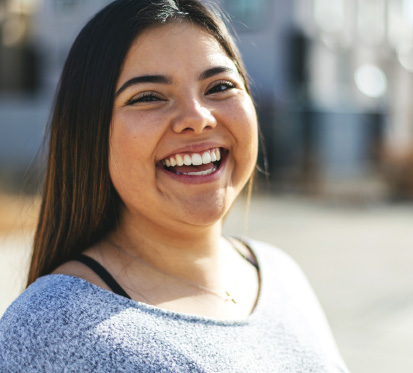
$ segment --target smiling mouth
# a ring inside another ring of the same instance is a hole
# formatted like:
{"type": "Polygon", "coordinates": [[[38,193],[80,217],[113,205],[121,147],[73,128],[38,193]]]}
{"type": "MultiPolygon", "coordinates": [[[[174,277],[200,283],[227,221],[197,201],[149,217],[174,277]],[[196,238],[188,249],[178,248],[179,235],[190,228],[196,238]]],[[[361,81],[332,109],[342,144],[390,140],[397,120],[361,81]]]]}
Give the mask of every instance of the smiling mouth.
{"type": "Polygon", "coordinates": [[[168,171],[178,175],[195,176],[205,176],[214,173],[219,167],[222,160],[223,150],[219,148],[214,148],[198,153],[187,153],[175,154],[166,158],[161,161],[162,166],[168,171]]]}

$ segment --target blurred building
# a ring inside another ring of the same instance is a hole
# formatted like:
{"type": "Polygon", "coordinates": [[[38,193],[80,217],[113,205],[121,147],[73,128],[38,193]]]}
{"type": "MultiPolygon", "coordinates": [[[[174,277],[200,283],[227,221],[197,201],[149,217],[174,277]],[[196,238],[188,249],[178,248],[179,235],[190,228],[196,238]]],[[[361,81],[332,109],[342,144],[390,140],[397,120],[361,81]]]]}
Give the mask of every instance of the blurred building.
{"type": "MultiPolygon", "coordinates": [[[[403,159],[413,146],[413,106],[409,104],[413,93],[413,0],[221,0],[220,4],[229,16],[239,40],[239,45],[252,81],[252,89],[256,101],[269,162],[269,170],[275,185],[293,185],[299,188],[316,188],[326,182],[341,184],[373,177],[380,179],[386,159],[403,159]]],[[[110,0],[0,0],[0,178],[5,175],[9,178],[25,169],[39,146],[61,68],[74,37],[88,18],[110,0]]]]}
{"type": "Polygon", "coordinates": [[[55,90],[64,61],[75,36],[88,19],[109,1],[101,0],[0,0],[0,168],[0,189],[15,191],[22,188],[29,191],[36,189],[37,178],[39,165],[33,161],[41,145],[45,126],[48,120],[55,90]]]}
{"type": "MultiPolygon", "coordinates": [[[[409,103],[413,94],[413,0],[296,0],[295,5],[295,22],[300,38],[306,39],[306,78],[303,85],[312,110],[321,115],[316,126],[322,173],[336,177],[343,178],[386,171],[386,166],[399,158],[401,162],[411,162],[410,154],[413,144],[413,107],[409,103]]],[[[397,178],[404,175],[392,175],[397,178]]]]}

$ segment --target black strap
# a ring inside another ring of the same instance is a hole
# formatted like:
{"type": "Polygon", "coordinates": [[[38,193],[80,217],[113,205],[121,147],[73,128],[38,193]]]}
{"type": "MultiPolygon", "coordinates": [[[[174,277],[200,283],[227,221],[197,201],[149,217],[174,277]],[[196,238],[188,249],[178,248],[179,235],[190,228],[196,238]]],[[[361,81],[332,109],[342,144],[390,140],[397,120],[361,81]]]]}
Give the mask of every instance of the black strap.
{"type": "MultiPolygon", "coordinates": [[[[126,292],[113,277],[103,266],[96,261],[90,257],[82,254],[81,254],[72,259],[82,263],[89,267],[93,271],[111,288],[113,292],[117,294],[125,297],[131,300],[131,298],[126,292]]],[[[244,255],[237,247],[234,243],[233,246],[236,250],[241,256],[258,270],[259,270],[259,265],[254,261],[244,255]]],[[[252,252],[252,250],[246,241],[239,238],[227,237],[231,240],[237,241],[244,245],[252,252]]]]}
{"type": "Polygon", "coordinates": [[[73,259],[82,263],[89,267],[93,271],[111,288],[113,292],[117,294],[125,297],[131,300],[131,298],[106,269],[100,264],[96,261],[90,257],[82,254],[81,254],[73,259]]]}
{"type": "Polygon", "coordinates": [[[232,245],[235,249],[242,257],[259,271],[259,267],[258,263],[253,260],[242,253],[237,246],[237,242],[245,246],[250,252],[254,254],[254,253],[250,246],[244,239],[237,237],[226,236],[231,242],[232,240],[232,245]]]}

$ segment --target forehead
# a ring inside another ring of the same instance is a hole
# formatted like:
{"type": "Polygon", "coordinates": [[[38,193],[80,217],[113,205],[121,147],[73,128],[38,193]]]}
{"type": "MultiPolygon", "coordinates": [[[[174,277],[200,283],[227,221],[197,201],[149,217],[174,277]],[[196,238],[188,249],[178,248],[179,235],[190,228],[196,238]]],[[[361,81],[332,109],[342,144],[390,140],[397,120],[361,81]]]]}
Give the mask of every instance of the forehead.
{"type": "Polygon", "coordinates": [[[201,71],[214,65],[228,66],[234,68],[234,64],[217,40],[211,35],[199,27],[185,21],[181,23],[172,23],[152,28],[145,31],[133,42],[126,56],[120,76],[120,80],[129,78],[137,73],[152,73],[160,70],[163,73],[179,72],[180,69],[185,69],[189,72],[191,69],[201,71]]]}

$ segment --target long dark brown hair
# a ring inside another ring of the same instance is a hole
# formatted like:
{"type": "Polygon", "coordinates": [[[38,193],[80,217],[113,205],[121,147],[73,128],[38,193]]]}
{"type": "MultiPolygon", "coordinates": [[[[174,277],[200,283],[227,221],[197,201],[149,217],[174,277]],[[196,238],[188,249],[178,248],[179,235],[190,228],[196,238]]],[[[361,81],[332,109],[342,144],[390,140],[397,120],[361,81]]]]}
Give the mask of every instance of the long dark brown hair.
{"type": "Polygon", "coordinates": [[[120,199],[111,182],[108,165],[109,135],[116,83],[124,60],[132,42],[145,30],[150,27],[171,22],[191,22],[211,34],[220,44],[237,67],[248,89],[245,70],[236,47],[226,27],[217,12],[207,9],[199,0],[118,0],[110,4],[94,16],[81,31],[71,48],[62,72],[47,133],[48,149],[48,160],[40,214],[34,241],[33,252],[28,277],[28,286],[41,276],[51,272],[60,265],[96,242],[115,227],[121,204],[120,199]]]}

